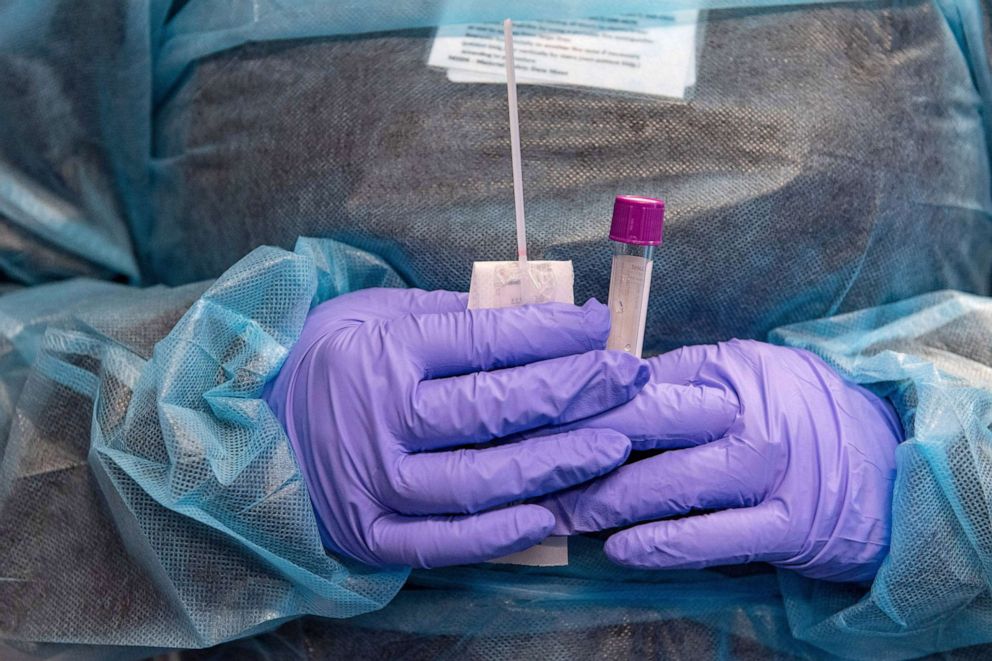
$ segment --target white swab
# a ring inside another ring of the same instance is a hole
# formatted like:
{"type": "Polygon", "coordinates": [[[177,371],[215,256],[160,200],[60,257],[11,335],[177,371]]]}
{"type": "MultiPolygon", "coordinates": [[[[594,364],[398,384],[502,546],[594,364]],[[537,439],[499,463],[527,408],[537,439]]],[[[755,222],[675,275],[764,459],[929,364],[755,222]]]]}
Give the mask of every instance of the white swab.
{"type": "Polygon", "coordinates": [[[512,23],[509,18],[503,22],[504,36],[505,62],[507,84],[511,145],[511,153],[518,253],[522,282],[526,273],[527,252],[523,192],[520,138],[517,105],[517,95],[513,52],[512,23]]]}

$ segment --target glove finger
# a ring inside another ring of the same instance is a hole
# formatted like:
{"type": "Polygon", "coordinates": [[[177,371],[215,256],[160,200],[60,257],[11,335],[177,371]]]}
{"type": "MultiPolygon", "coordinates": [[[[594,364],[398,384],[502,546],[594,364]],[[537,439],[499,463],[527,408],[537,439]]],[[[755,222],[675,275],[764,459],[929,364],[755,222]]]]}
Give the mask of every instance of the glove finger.
{"type": "Polygon", "coordinates": [[[686,448],[710,442],[723,437],[740,412],[737,395],[730,390],[704,386],[681,385],[649,381],[637,396],[625,405],[611,409],[601,414],[569,424],[547,427],[525,435],[531,437],[586,427],[610,428],[630,438],[634,450],[686,448]]]}
{"type": "Polygon", "coordinates": [[[482,562],[523,550],[536,544],[546,538],[553,525],[553,517],[544,509],[531,505],[521,505],[475,515],[450,517],[406,517],[392,514],[375,520],[369,535],[370,562],[377,565],[405,565],[417,568],[428,568],[482,562]]]}
{"type": "Polygon", "coordinates": [[[467,294],[463,293],[441,290],[428,291],[417,289],[385,288],[371,288],[353,292],[330,300],[319,307],[331,309],[339,306],[359,319],[392,319],[409,315],[417,315],[464,312],[467,306],[467,294]]]}
{"type": "Polygon", "coordinates": [[[462,312],[467,309],[468,297],[467,293],[442,290],[435,290],[429,291],[413,289],[409,297],[406,301],[406,307],[402,310],[409,314],[419,315],[424,314],[437,314],[462,312]]]}
{"type": "Polygon", "coordinates": [[[779,501],[770,501],[752,508],[724,510],[710,514],[669,521],[644,524],[613,535],[606,541],[605,552],[613,562],[625,566],[648,569],[697,569],[715,566],[756,562],[773,562],[783,560],[794,554],[787,539],[788,523],[787,507],[779,501]]]}
{"type": "Polygon", "coordinates": [[[488,448],[406,455],[397,463],[394,493],[388,505],[395,510],[412,515],[477,512],[514,501],[540,496],[584,482],[608,472],[625,461],[630,451],[629,441],[621,434],[608,430],[580,430],[562,434],[488,448]]]}
{"type": "Polygon", "coordinates": [[[765,460],[742,441],[731,438],[692,448],[664,453],[629,464],[595,482],[552,495],[535,503],[550,510],[556,517],[555,534],[563,535],[609,529],[644,521],[688,513],[694,510],[750,507],[762,501],[771,485],[773,476],[765,460]]]}
{"type": "Polygon", "coordinates": [[[603,348],[609,329],[609,313],[607,308],[593,299],[581,307],[555,303],[508,308],[471,310],[441,314],[411,315],[388,323],[387,330],[407,343],[429,379],[514,366],[603,348]]]}
{"type": "Polygon", "coordinates": [[[717,345],[687,345],[675,350],[653,357],[649,361],[652,371],[652,381],[684,385],[693,382],[705,364],[711,360],[712,353],[718,349],[717,345]]]}
{"type": "Polygon", "coordinates": [[[547,360],[520,367],[420,382],[414,394],[405,443],[410,451],[431,450],[483,442],[533,428],[577,420],[597,414],[630,401],[646,383],[649,371],[643,361],[622,352],[600,350],[572,356],[547,360]]]}
{"type": "Polygon", "coordinates": [[[314,308],[308,315],[307,326],[319,329],[325,327],[328,322],[338,324],[344,319],[360,322],[387,322],[391,320],[407,318],[411,314],[427,314],[454,313],[466,310],[467,294],[442,290],[430,291],[415,289],[383,288],[370,288],[349,293],[328,300],[314,308]]]}
{"type": "Polygon", "coordinates": [[[625,433],[635,433],[636,439],[631,442],[637,450],[658,449],[672,449],[708,443],[723,437],[739,414],[740,406],[737,396],[732,390],[705,386],[679,386],[650,380],[643,393],[624,408],[631,411],[623,416],[620,409],[605,413],[589,424],[601,424],[625,433]],[[614,416],[617,420],[619,429],[610,424],[614,416]]]}

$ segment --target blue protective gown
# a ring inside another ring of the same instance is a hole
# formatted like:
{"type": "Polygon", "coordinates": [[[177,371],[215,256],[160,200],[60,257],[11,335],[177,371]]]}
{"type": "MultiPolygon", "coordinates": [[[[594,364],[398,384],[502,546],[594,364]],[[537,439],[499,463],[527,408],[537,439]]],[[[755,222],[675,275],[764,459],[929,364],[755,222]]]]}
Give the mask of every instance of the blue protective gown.
{"type": "Polygon", "coordinates": [[[891,553],[872,585],[827,584],[762,567],[651,573],[610,566],[594,537],[572,540],[572,564],[557,570],[484,565],[415,572],[373,569],[324,553],[300,472],[283,431],[258,396],[292,347],[310,306],[345,292],[372,286],[466,289],[471,261],[512,255],[505,102],[498,86],[455,85],[424,65],[432,26],[440,22],[562,15],[563,7],[513,2],[440,4],[103,0],[87,3],[9,0],[0,5],[0,639],[11,654],[138,657],[163,648],[199,648],[256,635],[236,650],[280,649],[275,658],[315,655],[593,658],[611,655],[900,658],[992,643],[992,207],[988,142],[992,88],[988,6],[969,0],[776,7],[774,2],[569,2],[570,15],[690,6],[706,8],[696,89],[685,103],[555,88],[522,87],[521,107],[532,253],[575,262],[577,298],[606,295],[609,253],[604,234],[612,195],[623,192],[665,197],[670,210],[655,272],[646,348],[654,353],[685,344],[750,337],[814,350],[847,377],[891,399],[908,435],[899,449],[891,553]]]}

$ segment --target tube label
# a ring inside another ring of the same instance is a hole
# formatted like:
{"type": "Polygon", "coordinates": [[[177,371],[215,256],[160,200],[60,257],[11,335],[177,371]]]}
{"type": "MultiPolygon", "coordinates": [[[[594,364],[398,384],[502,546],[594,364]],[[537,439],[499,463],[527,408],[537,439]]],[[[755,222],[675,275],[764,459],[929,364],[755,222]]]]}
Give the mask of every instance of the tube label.
{"type": "Polygon", "coordinates": [[[607,349],[620,350],[641,357],[643,346],[645,325],[653,262],[642,257],[633,255],[616,255],[613,257],[608,304],[611,316],[611,328],[607,343],[607,349]]]}

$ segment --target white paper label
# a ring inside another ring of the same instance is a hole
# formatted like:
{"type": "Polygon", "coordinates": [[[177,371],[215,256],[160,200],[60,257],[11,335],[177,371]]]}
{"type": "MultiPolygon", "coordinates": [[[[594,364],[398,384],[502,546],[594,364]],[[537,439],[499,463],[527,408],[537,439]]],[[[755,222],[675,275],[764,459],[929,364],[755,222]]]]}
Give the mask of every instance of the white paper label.
{"type": "Polygon", "coordinates": [[[624,351],[638,357],[642,356],[646,315],[651,281],[653,262],[639,256],[631,255],[615,255],[613,258],[608,303],[611,315],[611,329],[607,341],[607,349],[624,351]]]}
{"type": "Polygon", "coordinates": [[[508,564],[543,567],[568,566],[568,538],[563,536],[551,536],[534,546],[519,552],[489,561],[494,564],[508,564]]]}
{"type": "MultiPolygon", "coordinates": [[[[468,309],[515,307],[519,305],[552,302],[574,304],[573,286],[574,276],[571,261],[527,261],[527,278],[522,282],[519,261],[473,262],[468,309]]],[[[513,554],[489,561],[498,564],[511,564],[533,566],[564,566],[568,564],[568,546],[566,537],[550,537],[535,546],[513,554]]]]}
{"type": "MultiPolygon", "coordinates": [[[[628,14],[612,17],[579,19],[522,21],[514,22],[514,44],[517,81],[523,83],[581,86],[650,95],[684,98],[688,88],[695,84],[696,61],[696,42],[698,11],[682,11],[665,14],[628,14]]],[[[428,62],[430,66],[444,68],[453,82],[505,82],[502,30],[499,24],[480,23],[441,26],[436,34],[428,62]]]]}
{"type": "Polygon", "coordinates": [[[527,266],[529,278],[522,282],[520,275],[520,262],[516,261],[473,262],[468,303],[468,309],[509,307],[550,302],[574,304],[573,291],[574,274],[571,261],[528,261],[527,266]]]}

